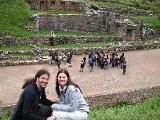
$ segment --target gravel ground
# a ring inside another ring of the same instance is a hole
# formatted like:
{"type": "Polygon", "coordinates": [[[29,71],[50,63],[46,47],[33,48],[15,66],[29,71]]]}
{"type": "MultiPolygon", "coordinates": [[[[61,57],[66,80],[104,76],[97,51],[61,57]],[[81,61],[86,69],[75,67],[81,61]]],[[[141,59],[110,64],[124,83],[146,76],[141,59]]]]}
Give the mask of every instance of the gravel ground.
{"type": "MultiPolygon", "coordinates": [[[[93,72],[89,72],[88,64],[86,65],[83,73],[80,73],[79,70],[80,62],[82,58],[82,56],[73,56],[73,65],[69,70],[72,80],[76,82],[81,88],[83,92],[83,95],[86,96],[97,94],[101,94],[114,93],[120,91],[133,90],[141,88],[156,86],[160,86],[160,49],[153,49],[151,50],[133,51],[129,51],[125,52],[125,54],[127,61],[127,70],[125,75],[123,75],[121,69],[119,68],[111,68],[111,65],[107,70],[103,70],[97,67],[95,67],[93,72]]],[[[46,92],[49,98],[53,100],[57,99],[57,97],[55,91],[55,76],[58,70],[57,66],[53,65],[45,64],[41,64],[43,65],[31,65],[15,66],[1,67],[0,70],[0,99],[1,103],[3,106],[13,104],[15,104],[19,98],[19,96],[22,90],[21,87],[24,82],[24,78],[29,78],[35,75],[35,74],[39,69],[44,68],[48,70],[51,74],[51,76],[46,92]]],[[[64,67],[64,63],[62,66],[64,67]]]]}

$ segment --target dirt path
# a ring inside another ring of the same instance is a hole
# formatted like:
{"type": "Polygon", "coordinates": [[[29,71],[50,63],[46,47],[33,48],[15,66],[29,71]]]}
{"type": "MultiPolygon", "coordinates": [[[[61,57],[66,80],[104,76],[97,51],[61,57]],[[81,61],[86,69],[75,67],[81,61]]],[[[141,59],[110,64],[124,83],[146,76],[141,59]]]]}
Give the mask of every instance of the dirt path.
{"type": "MultiPolygon", "coordinates": [[[[127,61],[127,70],[126,75],[122,75],[122,71],[118,68],[111,68],[111,65],[107,70],[103,70],[97,67],[95,67],[94,71],[90,73],[88,67],[85,68],[83,73],[79,73],[79,67],[80,61],[82,58],[82,56],[73,56],[73,67],[69,69],[69,71],[71,75],[72,80],[74,80],[82,89],[84,96],[96,94],[112,93],[120,91],[130,90],[142,88],[147,87],[156,86],[160,85],[160,49],[153,49],[153,50],[131,51],[125,52],[125,54],[127,61]]],[[[2,105],[4,105],[15,104],[19,98],[19,96],[21,92],[21,87],[25,78],[27,78],[33,76],[39,69],[44,68],[48,70],[51,74],[51,78],[49,82],[49,84],[47,88],[47,93],[49,97],[49,98],[54,99],[53,100],[57,98],[55,92],[55,76],[58,70],[57,66],[53,65],[44,64],[42,65],[34,65],[18,66],[0,67],[0,101],[2,101],[2,105]]]]}

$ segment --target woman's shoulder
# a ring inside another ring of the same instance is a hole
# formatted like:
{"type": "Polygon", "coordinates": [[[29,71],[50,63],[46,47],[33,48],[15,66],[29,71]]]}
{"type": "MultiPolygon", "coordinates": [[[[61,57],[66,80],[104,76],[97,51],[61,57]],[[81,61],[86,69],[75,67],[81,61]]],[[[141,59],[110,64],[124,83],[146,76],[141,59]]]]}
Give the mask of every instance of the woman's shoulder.
{"type": "Polygon", "coordinates": [[[72,85],[68,85],[68,89],[73,90],[77,89],[76,88],[76,86],[72,85]]]}
{"type": "Polygon", "coordinates": [[[69,91],[78,91],[79,89],[77,87],[73,85],[69,85],[68,88],[69,91]]]}

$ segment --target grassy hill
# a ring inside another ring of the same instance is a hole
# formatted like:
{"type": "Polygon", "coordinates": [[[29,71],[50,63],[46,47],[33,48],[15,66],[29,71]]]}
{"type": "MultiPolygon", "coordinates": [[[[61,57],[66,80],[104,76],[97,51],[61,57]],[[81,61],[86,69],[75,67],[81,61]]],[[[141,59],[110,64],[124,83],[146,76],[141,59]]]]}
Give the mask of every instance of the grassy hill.
{"type": "MultiPolygon", "coordinates": [[[[32,32],[27,29],[29,27],[34,27],[35,25],[32,20],[31,17],[32,14],[40,12],[60,13],[66,14],[64,13],[74,13],[76,12],[58,11],[43,11],[30,9],[30,6],[24,1],[26,0],[0,0],[0,37],[24,37],[29,36],[48,35],[50,34],[49,31],[46,31],[32,32]]],[[[109,2],[106,0],[97,0],[92,1],[90,0],[85,0],[85,2],[89,3],[93,3],[100,7],[125,7],[129,5],[131,6],[135,6],[135,4],[134,2],[130,2],[130,0],[110,0],[110,2],[109,2]]],[[[154,17],[136,16],[137,19],[141,19],[145,21],[147,23],[153,28],[160,28],[160,21],[156,16],[154,17]]],[[[70,33],[66,33],[66,34],[70,34],[70,33]]],[[[65,33],[63,33],[64,36],[65,33]]],[[[77,13],[80,14],[82,13],[77,13]]],[[[73,34],[73,32],[71,33],[72,34],[73,34]]],[[[83,34],[85,34],[84,32],[83,34]]]]}
{"type": "Polygon", "coordinates": [[[23,1],[25,0],[0,0],[0,32],[1,36],[15,36],[17,37],[27,35],[31,35],[32,33],[21,27],[22,25],[31,23],[32,22],[29,18],[29,17],[31,14],[30,10],[29,12],[29,6],[23,1]]]}
{"type": "MultiPolygon", "coordinates": [[[[32,14],[42,12],[50,12],[48,11],[43,11],[30,9],[30,6],[24,1],[26,0],[0,0],[0,37],[13,37],[11,36],[17,37],[21,37],[37,35],[48,35],[49,33],[49,31],[45,31],[35,32],[35,33],[30,31],[25,28],[27,26],[33,26],[34,28],[35,24],[32,20],[31,18],[32,14]]],[[[69,13],[67,12],[59,11],[60,14],[61,13],[69,13]]],[[[56,11],[55,11],[51,13],[59,13],[56,11]]],[[[75,12],[69,12],[72,13],[77,13],[75,12]]]]}

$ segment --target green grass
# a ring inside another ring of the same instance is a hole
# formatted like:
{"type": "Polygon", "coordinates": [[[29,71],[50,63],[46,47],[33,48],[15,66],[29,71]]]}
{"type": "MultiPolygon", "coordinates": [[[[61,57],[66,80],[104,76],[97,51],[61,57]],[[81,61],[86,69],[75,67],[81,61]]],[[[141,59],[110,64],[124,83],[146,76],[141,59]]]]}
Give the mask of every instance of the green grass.
{"type": "Polygon", "coordinates": [[[26,24],[31,23],[31,20],[29,18],[29,9],[27,5],[24,1],[25,0],[0,0],[0,33],[5,32],[9,34],[7,35],[13,36],[17,36],[15,37],[21,36],[28,35],[28,36],[32,34],[32,33],[20,27],[22,24],[26,24]]]}
{"type": "Polygon", "coordinates": [[[150,27],[154,29],[155,29],[158,28],[156,29],[160,28],[160,20],[158,20],[158,18],[154,16],[135,16],[136,19],[144,21],[144,23],[145,23],[150,27]]]}
{"type": "MultiPolygon", "coordinates": [[[[149,6],[150,4],[148,5],[148,2],[146,2],[147,4],[144,4],[142,1],[138,0],[134,1],[128,0],[84,0],[88,2],[86,3],[93,3],[99,6],[100,9],[100,7],[105,8],[127,8],[128,6],[133,7],[140,9],[150,10],[152,7],[155,8],[151,10],[154,10],[159,11],[160,5],[160,4],[156,4],[156,1],[154,5],[156,6],[149,6]],[[157,6],[157,10],[156,8],[157,6]]],[[[160,19],[156,16],[135,16],[137,20],[142,20],[150,27],[154,29],[160,29],[160,19]]],[[[159,14],[160,12],[156,12],[158,16],[159,15],[160,16],[159,14]]],[[[131,15],[127,15],[125,16],[129,16],[131,15]]]]}
{"type": "Polygon", "coordinates": [[[118,105],[111,107],[100,107],[92,108],[90,113],[89,116],[88,120],[156,120],[160,119],[160,93],[159,95],[155,95],[155,96],[145,100],[143,103],[131,104],[126,104],[118,105]]]}
{"type": "Polygon", "coordinates": [[[103,37],[114,36],[112,34],[104,32],[64,32],[60,31],[62,32],[55,32],[56,35],[61,36],[75,36],[73,35],[78,36],[99,36],[103,37]]]}
{"type": "MultiPolygon", "coordinates": [[[[50,11],[40,10],[30,9],[29,5],[24,1],[26,0],[0,0],[0,37],[19,37],[38,36],[45,36],[50,34],[49,31],[45,31],[33,32],[29,31],[23,27],[21,26],[35,26],[35,25],[30,18],[31,15],[36,13],[40,13],[59,14],[82,14],[82,15],[84,14],[80,12],[68,11],[50,11]]],[[[125,7],[131,3],[127,0],[116,1],[110,2],[97,1],[92,1],[86,0],[90,3],[94,3],[101,7],[125,7]]],[[[158,19],[153,18],[148,22],[150,26],[153,26],[153,28],[159,28],[159,21],[156,20],[158,19]],[[155,19],[156,21],[156,22],[154,21],[155,19]]],[[[59,34],[68,35],[66,31],[66,34],[65,32],[61,33],[60,32],[56,34],[59,34]]],[[[80,32],[82,33],[76,33],[79,35],[84,35],[84,33],[80,32]]],[[[138,17],[136,18],[143,19],[144,21],[147,19],[138,17]]],[[[102,35],[101,33],[100,35],[102,35]]],[[[92,33],[91,34],[92,36],[92,33]]]]}
{"type": "Polygon", "coordinates": [[[32,50],[32,47],[29,45],[11,45],[7,46],[3,45],[0,45],[0,50],[7,51],[11,51],[24,50],[32,50]]]}
{"type": "Polygon", "coordinates": [[[82,0],[88,3],[92,3],[96,4],[100,7],[107,8],[125,8],[129,6],[132,6],[136,7],[135,4],[135,2],[133,2],[130,0],[82,0]]]}
{"type": "Polygon", "coordinates": [[[137,8],[142,9],[148,10],[156,6],[156,7],[160,7],[160,2],[158,2],[158,0],[157,1],[155,0],[150,1],[152,2],[154,6],[150,6],[150,2],[146,0],[82,0],[88,3],[93,3],[102,4],[102,6],[103,7],[110,7],[110,5],[115,8],[116,7],[126,7],[128,6],[137,8]],[[103,4],[101,3],[105,3],[103,4]]]}
{"type": "MultiPolygon", "coordinates": [[[[112,39],[114,40],[110,40],[101,42],[89,42],[73,43],[58,44],[52,45],[54,46],[50,46],[47,44],[38,44],[35,46],[43,49],[44,48],[72,48],[70,49],[75,48],[85,48],[100,47],[109,47],[109,46],[117,43],[121,41],[116,40],[112,39]]],[[[7,51],[16,52],[14,51],[23,50],[33,50],[33,45],[25,44],[21,44],[23,45],[0,45],[0,50],[7,51]]],[[[156,39],[151,38],[147,38],[142,41],[142,40],[133,41],[130,43],[127,44],[142,44],[151,42],[152,44],[155,41],[160,41],[160,40],[155,38],[156,39]]]]}
{"type": "Polygon", "coordinates": [[[5,113],[1,118],[0,116],[0,120],[10,120],[9,115],[10,117],[10,113],[8,112],[9,113],[5,113]]]}
{"type": "Polygon", "coordinates": [[[112,43],[114,42],[108,41],[105,42],[94,42],[80,43],[72,43],[58,44],[51,47],[54,48],[85,48],[98,47],[107,47],[108,46],[112,43]]]}
{"type": "Polygon", "coordinates": [[[29,5],[24,1],[26,0],[0,0],[0,37],[18,37],[23,38],[21,37],[36,36],[41,36],[48,35],[49,33],[49,31],[45,31],[33,32],[29,31],[26,29],[21,26],[35,26],[35,24],[30,18],[31,15],[35,13],[44,13],[61,14],[83,14],[83,13],[71,11],[45,11],[30,9],[29,5]]]}
{"type": "MultiPolygon", "coordinates": [[[[98,47],[105,47],[110,46],[113,42],[115,43],[119,42],[115,40],[111,40],[109,41],[99,42],[95,42],[79,43],[71,43],[59,44],[53,45],[52,48],[83,48],[98,47]]],[[[32,50],[33,48],[32,46],[28,45],[14,45],[4,46],[0,45],[0,50],[7,51],[11,51],[13,52],[19,50],[32,50]]],[[[37,47],[42,48],[51,48],[51,46],[50,46],[47,44],[39,44],[41,45],[36,45],[37,47]]]]}
{"type": "MultiPolygon", "coordinates": [[[[83,15],[85,13],[80,12],[68,11],[53,11],[39,10],[31,9],[27,3],[26,4],[25,0],[0,0],[0,37],[13,37],[20,38],[32,36],[43,36],[50,35],[50,32],[46,30],[44,30],[36,32],[32,32],[24,28],[24,26],[30,26],[34,27],[35,25],[31,19],[31,15],[37,13],[57,14],[79,14],[83,15]]],[[[126,7],[127,5],[134,4],[134,3],[129,0],[110,0],[113,2],[103,2],[107,0],[92,0],[94,1],[88,0],[83,0],[88,3],[93,3],[100,7],[126,7]]],[[[143,16],[145,17],[138,17],[136,18],[144,20],[147,23],[153,28],[160,28],[160,24],[157,18],[153,17],[151,18],[147,17],[143,16]]],[[[108,36],[108,33],[97,34],[93,32],[88,33],[82,32],[73,33],[71,32],[57,32],[57,35],[80,35],[78,36],[88,35],[99,36],[97,35],[104,36],[108,36]]]]}
{"type": "Polygon", "coordinates": [[[127,6],[122,4],[112,2],[108,2],[100,1],[93,0],[93,1],[90,2],[93,3],[99,6],[99,8],[125,8],[127,6]]]}

